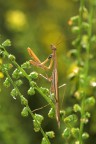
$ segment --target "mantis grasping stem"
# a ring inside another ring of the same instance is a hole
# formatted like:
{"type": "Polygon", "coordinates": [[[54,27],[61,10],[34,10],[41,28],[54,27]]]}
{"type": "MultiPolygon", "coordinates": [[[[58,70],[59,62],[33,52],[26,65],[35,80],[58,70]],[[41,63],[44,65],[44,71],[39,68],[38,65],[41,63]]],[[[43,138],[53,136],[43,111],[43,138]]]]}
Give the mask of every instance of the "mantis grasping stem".
{"type": "Polygon", "coordinates": [[[55,96],[55,100],[56,112],[56,118],[58,126],[59,128],[60,126],[60,115],[59,100],[59,94],[58,83],[58,79],[57,64],[56,49],[57,48],[53,45],[51,45],[52,53],[53,54],[50,54],[48,58],[43,62],[41,62],[37,56],[35,54],[30,48],[28,48],[28,52],[31,57],[33,60],[30,60],[30,63],[35,66],[39,67],[45,70],[50,70],[53,64],[54,64],[52,74],[53,75],[49,78],[45,78],[49,81],[52,81],[51,88],[51,92],[53,92],[55,96]],[[45,65],[50,59],[50,63],[48,67],[45,65]]]}

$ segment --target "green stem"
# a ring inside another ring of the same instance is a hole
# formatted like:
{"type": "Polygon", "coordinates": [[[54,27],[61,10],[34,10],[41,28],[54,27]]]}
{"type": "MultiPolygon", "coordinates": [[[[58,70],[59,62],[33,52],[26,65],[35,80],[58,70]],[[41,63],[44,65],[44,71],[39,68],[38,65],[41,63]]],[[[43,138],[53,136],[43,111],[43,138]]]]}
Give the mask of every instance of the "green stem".
{"type": "MultiPolygon", "coordinates": [[[[11,78],[7,71],[5,71],[6,76],[7,76],[10,81],[10,82],[16,90],[17,91],[19,96],[21,97],[22,95],[18,88],[11,78]]],[[[29,106],[27,105],[29,104],[24,105],[27,107],[28,111],[32,117],[37,123],[38,126],[38,122],[31,110],[29,106]]],[[[43,136],[44,137],[45,137],[48,143],[49,144],[50,144],[50,142],[48,138],[48,137],[40,125],[40,130],[43,136]]]]}
{"type": "MultiPolygon", "coordinates": [[[[78,24],[79,30],[79,35],[78,38],[80,42],[82,35],[82,17],[84,5],[84,0],[81,0],[80,3],[79,16],[79,26],[78,24]]],[[[80,65],[80,60],[81,62],[80,56],[81,58],[80,54],[81,56],[81,44],[79,44],[77,53],[78,61],[78,65],[80,65]]]]}
{"type": "MultiPolygon", "coordinates": [[[[86,89],[87,85],[87,80],[89,68],[89,58],[91,45],[91,41],[92,29],[92,24],[93,12],[93,8],[92,6],[89,17],[89,22],[88,37],[88,45],[86,49],[86,55],[87,55],[84,68],[84,91],[86,89]]],[[[86,92],[84,92],[82,101],[81,106],[81,118],[82,119],[85,113],[85,106],[84,102],[86,97],[86,92]]],[[[83,144],[82,137],[84,125],[85,124],[81,121],[83,120],[81,120],[80,127],[80,131],[79,140],[80,144],[83,144]]]]}
{"type": "MultiPolygon", "coordinates": [[[[22,73],[29,81],[30,82],[31,81],[28,75],[24,70],[25,69],[23,69],[19,66],[15,60],[13,61],[14,60],[10,60],[22,73]]],[[[9,54],[6,50],[5,47],[0,45],[0,47],[4,49],[6,57],[7,56],[8,58],[9,54]]]]}
{"type": "MultiPolygon", "coordinates": [[[[50,105],[54,110],[55,108],[53,101],[49,98],[51,97],[49,97],[42,92],[38,86],[34,88],[42,95],[40,96],[44,96],[43,97],[50,105]]],[[[29,76],[25,71],[24,69],[19,66],[15,60],[13,62],[11,59],[11,61],[22,73],[26,78],[26,80],[27,78],[30,84],[31,80],[29,76]]],[[[7,57],[9,56],[9,54],[6,50],[5,47],[0,45],[1,48],[3,48],[7,57]]]]}
{"type": "Polygon", "coordinates": [[[53,102],[50,98],[51,97],[46,96],[40,89],[41,88],[36,87],[35,88],[43,97],[50,105],[54,110],[55,108],[55,106],[53,102]]]}
{"type": "MultiPolygon", "coordinates": [[[[49,144],[51,144],[48,138],[48,137],[42,128],[41,126],[40,129],[40,130],[43,136],[44,137],[45,137],[48,143],[49,144]]],[[[29,112],[33,119],[35,119],[35,122],[36,120],[38,125],[38,122],[34,116],[34,115],[31,110],[29,106],[27,104],[26,108],[27,106],[28,112],[29,112]]]]}

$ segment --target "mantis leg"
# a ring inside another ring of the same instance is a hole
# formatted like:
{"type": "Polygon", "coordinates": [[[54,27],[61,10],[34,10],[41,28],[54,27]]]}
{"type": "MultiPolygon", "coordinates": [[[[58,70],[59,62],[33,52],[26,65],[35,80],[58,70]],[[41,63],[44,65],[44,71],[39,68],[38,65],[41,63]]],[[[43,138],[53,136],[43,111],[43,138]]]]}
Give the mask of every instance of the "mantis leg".
{"type": "Polygon", "coordinates": [[[45,61],[41,62],[37,56],[36,57],[35,53],[29,48],[27,49],[29,54],[31,57],[32,58],[35,60],[30,60],[30,63],[33,65],[41,68],[47,70],[51,69],[53,62],[52,55],[49,56],[45,61]],[[49,60],[49,58],[50,60],[51,58],[50,63],[48,67],[45,65],[49,60]]]}

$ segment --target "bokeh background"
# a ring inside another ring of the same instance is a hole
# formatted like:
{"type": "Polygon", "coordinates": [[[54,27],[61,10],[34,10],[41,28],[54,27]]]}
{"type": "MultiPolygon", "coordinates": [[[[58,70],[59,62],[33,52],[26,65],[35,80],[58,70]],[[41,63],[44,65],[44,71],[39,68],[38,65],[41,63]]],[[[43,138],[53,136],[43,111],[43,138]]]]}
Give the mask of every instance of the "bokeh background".
{"type": "MultiPolygon", "coordinates": [[[[67,56],[68,51],[74,47],[71,44],[72,40],[74,37],[68,24],[69,19],[73,16],[78,14],[79,7],[80,1],[78,0],[22,0],[0,0],[0,41],[3,42],[3,40],[10,39],[12,42],[12,46],[7,50],[12,54],[16,55],[16,61],[20,64],[30,59],[30,58],[27,52],[27,47],[31,47],[36,54],[40,59],[42,61],[51,53],[50,44],[56,44],[57,46],[58,67],[59,79],[59,85],[66,83],[66,76],[68,72],[68,67],[75,62],[67,56]]],[[[10,96],[10,92],[11,88],[7,89],[2,86],[2,79],[0,82],[0,86],[2,89],[0,93],[0,144],[39,144],[42,137],[41,133],[34,133],[33,129],[32,120],[30,117],[22,118],[20,114],[22,109],[19,99],[15,100],[10,96]]],[[[56,131],[56,139],[51,142],[54,143],[62,143],[61,135],[59,134],[58,129],[56,123],[53,124],[52,121],[46,119],[45,117],[44,129],[48,130],[52,129],[56,131]]],[[[30,107],[33,109],[37,108],[46,104],[42,97],[37,93],[34,97],[28,98],[29,100],[30,107]]],[[[45,86],[46,82],[46,87],[50,87],[45,80],[40,79],[37,82],[39,86],[45,86]]],[[[25,84],[21,91],[27,96],[26,92],[29,86],[25,79],[24,79],[25,84]]],[[[45,74],[45,72],[32,66],[32,71],[37,71],[45,74]]],[[[47,118],[47,110],[43,109],[40,113],[45,115],[47,118]]],[[[65,105],[70,105],[73,103],[73,99],[72,101],[65,105]]],[[[93,131],[93,135],[95,135],[95,127],[93,131]]],[[[50,75],[51,72],[47,73],[50,75]]],[[[61,96],[62,94],[64,92],[61,92],[61,96]]],[[[63,130],[63,126],[62,128],[61,132],[63,130]]],[[[62,91],[65,89],[61,90],[62,91]]]]}

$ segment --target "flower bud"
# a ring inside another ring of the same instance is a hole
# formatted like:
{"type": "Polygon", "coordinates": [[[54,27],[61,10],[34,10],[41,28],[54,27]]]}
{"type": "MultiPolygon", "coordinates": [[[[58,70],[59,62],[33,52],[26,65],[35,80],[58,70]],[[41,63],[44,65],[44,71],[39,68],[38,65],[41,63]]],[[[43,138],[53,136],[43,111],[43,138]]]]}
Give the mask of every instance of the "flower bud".
{"type": "Polygon", "coordinates": [[[21,100],[21,104],[24,105],[28,105],[28,100],[27,99],[22,96],[24,95],[20,96],[21,100]]]}
{"type": "Polygon", "coordinates": [[[40,88],[40,89],[44,94],[49,95],[50,93],[49,94],[49,89],[41,87],[40,88]]]}
{"type": "Polygon", "coordinates": [[[81,123],[87,124],[89,120],[87,119],[89,118],[84,117],[86,118],[82,118],[80,119],[81,123]]]}
{"type": "Polygon", "coordinates": [[[71,20],[74,22],[78,22],[79,16],[78,15],[76,16],[71,17],[71,20]]]}
{"type": "Polygon", "coordinates": [[[11,95],[15,100],[18,95],[18,93],[16,89],[14,88],[13,90],[12,88],[11,95]]]}
{"type": "Polygon", "coordinates": [[[87,118],[91,118],[89,117],[91,116],[89,112],[85,112],[87,113],[85,114],[87,118]]]}
{"type": "Polygon", "coordinates": [[[79,128],[72,128],[71,131],[73,137],[77,139],[79,138],[79,128]]]}
{"type": "Polygon", "coordinates": [[[12,64],[8,63],[7,64],[3,64],[2,71],[3,72],[7,72],[14,66],[12,64]]]}
{"type": "Polygon", "coordinates": [[[55,118],[55,110],[52,108],[51,108],[48,114],[48,117],[51,118],[55,118]]]}
{"type": "Polygon", "coordinates": [[[89,23],[85,22],[84,23],[83,21],[82,26],[84,29],[84,30],[88,30],[89,26],[90,28],[89,23]]]}
{"type": "Polygon", "coordinates": [[[50,132],[46,132],[46,135],[50,138],[54,138],[55,137],[55,133],[52,131],[48,131],[50,132]]]}
{"type": "Polygon", "coordinates": [[[7,46],[11,46],[11,41],[8,39],[2,43],[2,46],[6,47],[7,46]]]}
{"type": "Polygon", "coordinates": [[[21,114],[23,117],[27,117],[28,115],[28,111],[27,107],[24,107],[21,113],[21,114]]]}
{"type": "Polygon", "coordinates": [[[84,140],[89,138],[89,134],[86,132],[82,134],[82,137],[84,140]]]}
{"type": "Polygon", "coordinates": [[[34,127],[34,131],[37,132],[40,130],[42,121],[43,121],[44,117],[38,114],[35,114],[34,117],[33,123],[34,127]]]}
{"type": "Polygon", "coordinates": [[[70,130],[71,129],[67,128],[63,131],[62,135],[63,139],[64,137],[65,139],[70,137],[71,135],[70,130]]]}
{"type": "Polygon", "coordinates": [[[78,34],[80,30],[79,27],[75,26],[72,27],[72,31],[74,34],[78,34]]]}
{"type": "Polygon", "coordinates": [[[38,77],[38,73],[36,72],[31,72],[29,76],[31,79],[37,79],[38,77]]]}
{"type": "Polygon", "coordinates": [[[6,78],[3,84],[4,84],[4,86],[8,88],[9,86],[10,88],[10,82],[8,78],[6,78]]]}
{"type": "Polygon", "coordinates": [[[37,85],[36,82],[32,81],[31,80],[30,85],[31,87],[35,87],[37,85]]]}
{"type": "Polygon", "coordinates": [[[8,57],[8,59],[12,60],[10,61],[15,61],[15,59],[16,59],[14,55],[10,54],[8,57]]]}
{"type": "Polygon", "coordinates": [[[36,120],[33,120],[34,131],[37,132],[39,131],[41,127],[41,123],[36,120]]]}
{"type": "Polygon", "coordinates": [[[23,69],[27,69],[31,68],[30,62],[28,61],[26,61],[26,62],[21,65],[21,66],[23,69]]]}
{"type": "Polygon", "coordinates": [[[35,93],[35,91],[33,87],[29,87],[31,88],[28,90],[28,95],[34,95],[35,93]]]}
{"type": "Polygon", "coordinates": [[[77,122],[77,117],[74,113],[73,115],[70,115],[64,119],[64,122],[68,124],[73,124],[77,122]]]}
{"type": "Polygon", "coordinates": [[[78,112],[79,111],[80,112],[81,111],[81,107],[77,104],[75,104],[73,108],[74,112],[78,112]]]}
{"type": "Polygon", "coordinates": [[[39,123],[43,123],[41,122],[45,119],[44,118],[42,115],[36,114],[35,115],[36,122],[37,120],[39,123]]]}
{"type": "Polygon", "coordinates": [[[90,97],[85,100],[85,104],[87,107],[90,106],[94,106],[95,104],[95,98],[94,97],[90,97]]]}
{"type": "Polygon", "coordinates": [[[12,74],[12,77],[16,79],[20,78],[19,72],[21,72],[17,69],[15,69],[12,74]]]}
{"type": "Polygon", "coordinates": [[[42,140],[41,144],[49,144],[49,142],[45,139],[47,138],[43,137],[42,140]]]}
{"type": "Polygon", "coordinates": [[[15,83],[18,87],[22,85],[23,83],[23,81],[19,79],[19,81],[18,79],[15,83]]]}

